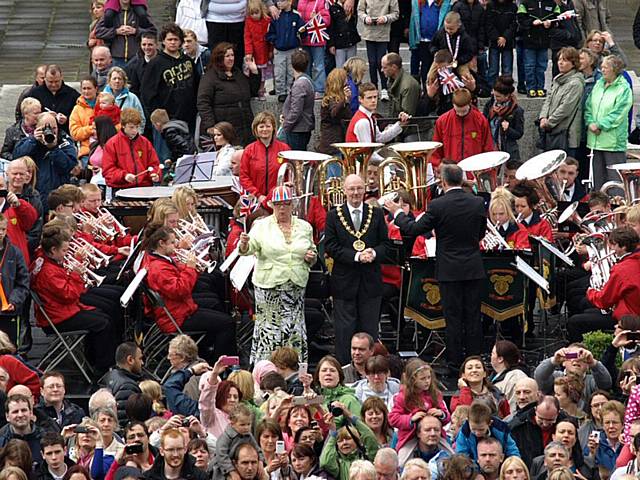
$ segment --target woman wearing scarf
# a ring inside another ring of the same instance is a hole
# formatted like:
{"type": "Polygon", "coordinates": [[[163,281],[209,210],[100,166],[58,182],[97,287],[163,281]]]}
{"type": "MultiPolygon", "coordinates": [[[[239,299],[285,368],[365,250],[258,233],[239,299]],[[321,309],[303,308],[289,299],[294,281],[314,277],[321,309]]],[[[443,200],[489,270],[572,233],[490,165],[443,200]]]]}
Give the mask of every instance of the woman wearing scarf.
{"type": "Polygon", "coordinates": [[[511,76],[506,75],[498,77],[493,87],[493,94],[491,99],[485,106],[483,113],[489,122],[492,137],[497,151],[505,151],[511,155],[511,160],[520,161],[519,145],[517,141],[523,136],[524,130],[524,109],[518,105],[515,93],[514,81],[511,76]]]}
{"type": "Polygon", "coordinates": [[[565,47],[560,50],[557,61],[559,72],[554,78],[552,82],[550,93],[546,98],[539,116],[541,133],[541,138],[546,140],[539,146],[545,151],[560,148],[565,150],[568,156],[576,158],[576,152],[580,142],[582,126],[582,97],[585,83],[583,74],[579,71],[580,65],[580,56],[578,51],[572,47],[565,47]]]}

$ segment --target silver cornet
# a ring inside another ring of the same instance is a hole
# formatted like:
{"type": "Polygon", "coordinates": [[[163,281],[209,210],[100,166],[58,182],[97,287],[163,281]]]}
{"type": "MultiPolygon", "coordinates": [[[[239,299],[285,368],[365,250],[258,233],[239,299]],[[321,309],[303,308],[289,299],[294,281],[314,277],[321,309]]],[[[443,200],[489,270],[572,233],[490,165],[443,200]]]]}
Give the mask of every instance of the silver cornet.
{"type": "Polygon", "coordinates": [[[116,230],[104,224],[99,217],[95,217],[91,214],[86,212],[77,212],[73,214],[75,219],[78,221],[80,229],[85,225],[91,226],[95,233],[93,233],[97,240],[102,241],[110,241],[114,239],[117,234],[116,230]]]}
{"type": "Polygon", "coordinates": [[[498,230],[500,226],[499,222],[494,225],[491,221],[487,221],[487,230],[484,237],[481,241],[481,244],[484,250],[492,250],[497,248],[504,249],[512,249],[502,236],[498,230]]]}
{"type": "Polygon", "coordinates": [[[105,278],[105,276],[101,276],[90,270],[86,258],[82,261],[78,260],[73,254],[67,254],[64,258],[64,267],[69,271],[77,271],[81,276],[86,287],[96,287],[101,285],[105,278]]]}
{"type": "Polygon", "coordinates": [[[122,236],[126,235],[129,229],[123,225],[112,215],[110,211],[105,208],[98,208],[98,216],[99,220],[103,221],[107,225],[113,225],[118,232],[122,236]]]}

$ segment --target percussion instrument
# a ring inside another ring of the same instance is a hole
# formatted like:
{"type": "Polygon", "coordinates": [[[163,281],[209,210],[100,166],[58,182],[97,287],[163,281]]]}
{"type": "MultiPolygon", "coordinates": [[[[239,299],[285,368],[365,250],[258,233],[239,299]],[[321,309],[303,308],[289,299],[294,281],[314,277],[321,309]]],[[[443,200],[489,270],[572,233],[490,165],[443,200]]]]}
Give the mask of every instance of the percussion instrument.
{"type": "Polygon", "coordinates": [[[492,193],[498,186],[497,179],[498,166],[499,167],[510,159],[510,153],[499,151],[494,151],[477,154],[463,159],[458,165],[463,171],[473,173],[477,183],[478,192],[492,193]]]}

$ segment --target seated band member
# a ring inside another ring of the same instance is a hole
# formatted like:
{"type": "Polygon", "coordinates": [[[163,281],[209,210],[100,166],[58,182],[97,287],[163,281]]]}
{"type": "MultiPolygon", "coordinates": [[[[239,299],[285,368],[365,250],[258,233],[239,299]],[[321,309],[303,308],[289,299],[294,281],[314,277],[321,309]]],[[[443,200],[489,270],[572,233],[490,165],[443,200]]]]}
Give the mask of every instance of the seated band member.
{"type": "MultiPolygon", "coordinates": [[[[173,230],[160,224],[151,224],[146,227],[145,232],[144,247],[147,253],[144,258],[143,265],[147,270],[146,283],[159,294],[178,325],[185,332],[206,332],[205,338],[199,344],[201,356],[211,362],[221,355],[234,355],[236,351],[234,320],[227,314],[217,310],[221,306],[218,298],[210,293],[194,291],[198,277],[195,255],[190,255],[186,263],[178,262],[175,257],[176,237],[173,230]],[[211,349],[212,345],[214,350],[212,355],[211,349]]],[[[175,332],[176,328],[162,308],[152,309],[148,303],[146,307],[147,314],[152,314],[161,330],[168,333],[175,332]]]]}
{"type": "Polygon", "coordinates": [[[565,161],[558,167],[557,174],[560,184],[566,181],[564,188],[562,200],[572,202],[576,201],[585,202],[587,198],[585,189],[581,182],[577,181],[579,176],[579,163],[574,157],[566,157],[565,161]]]}
{"type": "MultiPolygon", "coordinates": [[[[83,197],[81,205],[81,212],[90,214],[96,218],[105,217],[101,214],[102,204],[102,194],[100,189],[97,185],[90,183],[86,183],[80,187],[83,197]]],[[[108,220],[104,220],[107,226],[115,231],[115,237],[111,240],[102,242],[110,246],[121,247],[129,247],[131,242],[131,235],[122,229],[121,226],[108,220]]]]}
{"type": "Polygon", "coordinates": [[[103,157],[103,174],[107,185],[116,188],[124,188],[142,186],[151,186],[160,180],[160,170],[158,157],[151,143],[144,137],[139,134],[139,128],[143,119],[137,109],[126,108],[122,110],[121,119],[122,130],[108,140],[104,148],[103,157]]]}
{"type": "MultiPolygon", "coordinates": [[[[618,261],[611,269],[609,277],[603,287],[599,290],[588,288],[587,297],[593,308],[587,309],[583,313],[572,315],[569,319],[567,326],[570,341],[577,341],[581,339],[583,333],[599,329],[612,329],[616,321],[626,315],[640,315],[640,252],[638,248],[639,238],[637,233],[629,227],[615,228],[609,235],[608,243],[618,261]],[[599,309],[613,309],[613,313],[603,313],[599,309]]],[[[594,268],[592,264],[591,269],[593,275],[594,268]]]]}
{"type": "Polygon", "coordinates": [[[518,183],[511,191],[515,199],[515,209],[520,219],[520,223],[525,227],[529,235],[543,237],[550,242],[554,241],[551,224],[546,219],[542,218],[538,210],[540,199],[535,189],[530,183],[524,181],[518,183]]]}
{"type": "Polygon", "coordinates": [[[399,121],[387,126],[383,131],[380,131],[375,117],[378,101],[378,91],[375,85],[367,82],[359,86],[359,96],[360,106],[350,121],[345,138],[346,142],[378,142],[385,143],[391,141],[402,132],[402,126],[406,124],[411,117],[403,111],[398,115],[399,121]]]}
{"type": "MultiPolygon", "coordinates": [[[[59,331],[89,330],[85,346],[87,359],[100,372],[104,373],[113,363],[116,339],[109,313],[91,305],[94,303],[91,295],[87,295],[87,290],[81,275],[82,268],[65,269],[65,257],[68,253],[72,234],[60,223],[52,225],[48,224],[44,227],[41,245],[42,253],[31,265],[31,289],[38,294],[43,304],[44,310],[59,331]]],[[[51,333],[51,329],[39,308],[36,308],[36,322],[47,333],[51,333]]]]}
{"type": "Polygon", "coordinates": [[[499,187],[491,194],[491,201],[489,207],[489,219],[496,227],[496,228],[512,249],[517,250],[530,249],[527,229],[521,224],[517,223],[513,211],[513,195],[505,188],[499,187]]]}

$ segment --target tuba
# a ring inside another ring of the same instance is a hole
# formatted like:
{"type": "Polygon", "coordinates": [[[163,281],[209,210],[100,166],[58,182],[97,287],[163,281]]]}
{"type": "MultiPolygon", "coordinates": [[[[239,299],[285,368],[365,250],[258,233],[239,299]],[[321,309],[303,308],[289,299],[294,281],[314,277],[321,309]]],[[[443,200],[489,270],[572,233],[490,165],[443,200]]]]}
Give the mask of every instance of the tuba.
{"type": "Polygon", "coordinates": [[[615,253],[610,250],[608,244],[606,235],[602,233],[595,233],[588,236],[582,240],[582,244],[586,247],[591,267],[591,272],[590,285],[592,289],[601,290],[609,279],[611,269],[616,262],[615,253]]]}
{"type": "Polygon", "coordinates": [[[402,189],[413,194],[416,208],[423,211],[426,207],[428,198],[429,174],[429,160],[434,151],[442,146],[442,143],[429,141],[397,143],[390,148],[399,156],[387,158],[380,163],[378,172],[380,195],[384,195],[402,189]],[[385,167],[396,166],[396,172],[392,174],[389,183],[385,182],[385,167]],[[402,179],[398,174],[397,166],[403,171],[402,179]]]}
{"type": "Polygon", "coordinates": [[[629,207],[640,201],[640,162],[631,162],[608,166],[608,168],[617,172],[621,179],[621,182],[609,181],[604,184],[601,189],[602,192],[609,194],[609,190],[615,188],[624,190],[624,204],[629,207]]]}
{"type": "Polygon", "coordinates": [[[476,180],[477,186],[479,192],[492,193],[498,186],[497,176],[499,167],[510,159],[510,153],[499,151],[492,151],[471,156],[464,159],[458,164],[463,171],[473,173],[476,180]]]}
{"type": "Polygon", "coordinates": [[[315,177],[319,167],[322,163],[331,160],[331,156],[319,153],[304,151],[293,151],[283,151],[278,154],[278,158],[282,163],[278,171],[277,180],[277,185],[281,186],[287,183],[291,184],[294,191],[294,196],[300,200],[297,206],[297,216],[305,220],[308,214],[310,199],[313,195],[315,177]]]}
{"type": "Polygon", "coordinates": [[[558,220],[557,203],[562,200],[567,181],[559,182],[555,173],[560,165],[563,163],[567,156],[566,152],[562,150],[551,150],[540,154],[533,157],[520,166],[516,172],[516,178],[519,180],[529,180],[534,182],[536,190],[541,199],[540,206],[542,213],[542,217],[548,220],[553,227],[557,226],[558,220]]]}
{"type": "Polygon", "coordinates": [[[344,195],[343,188],[344,180],[348,174],[353,174],[362,175],[366,173],[369,160],[375,149],[382,147],[383,143],[351,142],[345,142],[343,143],[335,143],[331,145],[338,149],[342,154],[342,159],[334,157],[329,158],[321,162],[318,168],[320,196],[323,207],[328,209],[336,205],[344,203],[344,195]],[[340,172],[339,176],[329,175],[328,169],[334,165],[339,166],[340,172]]]}

